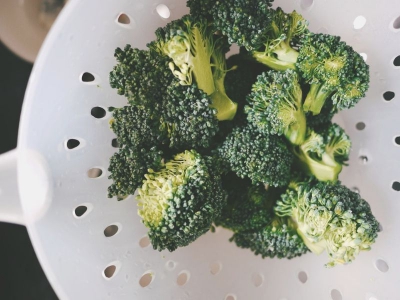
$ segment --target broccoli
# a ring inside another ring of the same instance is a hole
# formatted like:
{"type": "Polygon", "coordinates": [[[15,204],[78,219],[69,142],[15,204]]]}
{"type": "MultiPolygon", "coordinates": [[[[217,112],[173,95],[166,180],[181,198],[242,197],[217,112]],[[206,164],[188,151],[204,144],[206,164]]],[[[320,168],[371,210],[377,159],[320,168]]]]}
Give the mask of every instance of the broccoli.
{"type": "Polygon", "coordinates": [[[247,177],[254,183],[261,183],[268,184],[272,186],[284,186],[290,181],[290,170],[293,159],[293,155],[288,149],[286,143],[278,136],[267,135],[259,133],[255,127],[250,124],[240,126],[236,126],[217,150],[220,156],[226,163],[239,177],[243,178],[247,177]]]}
{"type": "Polygon", "coordinates": [[[190,15],[194,18],[199,18],[200,20],[205,19],[210,22],[214,21],[213,20],[212,11],[214,10],[215,0],[188,0],[186,4],[187,4],[187,6],[190,10],[190,15]]]}
{"type": "Polygon", "coordinates": [[[159,144],[164,144],[167,139],[167,128],[160,120],[160,114],[155,110],[151,110],[142,106],[133,106],[129,105],[121,108],[113,108],[108,109],[112,112],[113,116],[110,122],[111,128],[117,136],[118,144],[121,146],[126,146],[135,148],[140,147],[150,147],[159,144]]]}
{"type": "Polygon", "coordinates": [[[163,119],[168,130],[168,136],[170,140],[170,147],[181,148],[190,148],[209,147],[211,141],[218,131],[218,121],[215,116],[216,114],[216,109],[211,107],[211,99],[201,90],[197,88],[195,84],[188,86],[183,86],[177,83],[172,85],[167,88],[167,95],[165,99],[163,115],[163,119]]]}
{"type": "Polygon", "coordinates": [[[262,184],[252,185],[250,179],[241,179],[231,172],[222,177],[222,186],[228,192],[227,204],[223,209],[220,217],[215,222],[216,226],[221,226],[229,229],[235,232],[247,230],[257,229],[266,225],[271,222],[272,204],[269,193],[262,184]]]}
{"type": "Polygon", "coordinates": [[[116,195],[118,200],[122,200],[125,196],[134,194],[137,188],[141,186],[146,174],[149,169],[157,170],[161,168],[162,164],[162,157],[163,153],[155,147],[152,147],[148,149],[144,148],[131,148],[126,146],[119,149],[111,158],[108,170],[110,174],[108,178],[113,180],[113,183],[108,188],[108,197],[110,198],[116,195]]]}
{"type": "Polygon", "coordinates": [[[282,71],[288,69],[295,69],[295,65],[299,53],[295,48],[299,48],[299,43],[308,32],[308,23],[302,16],[295,11],[291,13],[286,13],[280,8],[273,10],[269,8],[272,1],[260,0],[229,0],[229,1],[217,1],[214,8],[214,21],[216,28],[220,29],[222,33],[228,36],[229,42],[236,43],[240,46],[244,46],[255,60],[275,70],[282,71]]]}
{"type": "Polygon", "coordinates": [[[308,252],[308,249],[296,231],[296,225],[290,218],[284,217],[280,218],[275,216],[270,220],[269,224],[261,228],[247,231],[235,232],[230,241],[234,241],[238,247],[251,249],[256,255],[261,255],[263,258],[268,257],[288,258],[289,259],[299,256],[308,252]]]}
{"type": "Polygon", "coordinates": [[[148,234],[154,249],[161,250],[167,249],[171,251],[187,245],[209,230],[214,219],[220,215],[225,199],[218,174],[215,170],[209,168],[209,159],[205,160],[195,150],[178,153],[173,159],[169,161],[158,171],[149,170],[142,185],[138,190],[138,201],[139,213],[145,226],[149,228],[148,234]]]}
{"type": "Polygon", "coordinates": [[[369,204],[357,193],[353,192],[338,182],[334,183],[313,181],[315,182],[293,182],[277,203],[275,207],[275,213],[279,216],[289,216],[297,225],[297,231],[310,250],[315,253],[321,253],[326,249],[330,259],[326,266],[330,267],[340,264],[344,264],[352,262],[360,251],[369,250],[376,238],[379,227],[378,222],[372,214],[369,204]]]}
{"type": "Polygon", "coordinates": [[[249,122],[256,126],[262,133],[269,134],[285,135],[288,140],[293,144],[298,145],[304,142],[307,127],[306,124],[306,118],[302,108],[302,90],[298,80],[298,74],[294,71],[289,69],[283,72],[271,71],[262,74],[258,77],[257,82],[253,85],[251,94],[247,98],[249,105],[244,108],[249,122]]]}
{"type": "Polygon", "coordinates": [[[226,71],[226,67],[225,54],[229,48],[224,37],[216,35],[205,19],[195,20],[190,15],[185,15],[180,19],[172,21],[163,28],[158,28],[156,32],[156,40],[147,45],[152,51],[170,58],[169,67],[174,75],[179,79],[181,85],[191,85],[196,82],[196,86],[212,98],[212,107],[217,108],[217,120],[231,120],[235,116],[237,105],[226,94],[224,87],[224,79],[226,71]]]}
{"type": "Polygon", "coordinates": [[[141,50],[134,48],[127,44],[124,50],[117,48],[115,51],[115,56],[117,63],[111,72],[109,77],[111,87],[117,89],[118,94],[123,95],[134,105],[144,105],[148,106],[153,110],[158,109],[161,104],[161,100],[165,97],[166,87],[170,85],[174,77],[169,68],[169,59],[160,55],[151,52],[147,50],[141,50]]]}
{"type": "Polygon", "coordinates": [[[296,161],[302,169],[308,173],[314,175],[319,181],[336,181],[343,165],[345,164],[348,159],[351,146],[351,142],[349,137],[339,125],[335,124],[330,125],[319,132],[309,129],[306,141],[301,145],[293,149],[297,159],[296,161]]]}
{"type": "Polygon", "coordinates": [[[332,96],[333,105],[334,109],[340,110],[352,107],[364,96],[369,86],[369,68],[360,55],[338,37],[325,34],[309,34],[304,38],[304,42],[300,48],[296,65],[302,76],[311,86],[310,90],[303,105],[304,110],[312,112],[314,115],[318,115],[328,98],[332,96]]]}

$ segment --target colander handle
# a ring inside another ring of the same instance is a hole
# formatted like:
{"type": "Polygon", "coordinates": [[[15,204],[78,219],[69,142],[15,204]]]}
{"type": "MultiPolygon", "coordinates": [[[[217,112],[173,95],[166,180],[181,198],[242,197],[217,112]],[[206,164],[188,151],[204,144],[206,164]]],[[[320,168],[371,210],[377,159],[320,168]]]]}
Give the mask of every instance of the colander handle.
{"type": "Polygon", "coordinates": [[[24,225],[24,221],[23,214],[18,190],[17,175],[17,150],[15,149],[4,154],[0,155],[0,221],[19,224],[24,225]]]}

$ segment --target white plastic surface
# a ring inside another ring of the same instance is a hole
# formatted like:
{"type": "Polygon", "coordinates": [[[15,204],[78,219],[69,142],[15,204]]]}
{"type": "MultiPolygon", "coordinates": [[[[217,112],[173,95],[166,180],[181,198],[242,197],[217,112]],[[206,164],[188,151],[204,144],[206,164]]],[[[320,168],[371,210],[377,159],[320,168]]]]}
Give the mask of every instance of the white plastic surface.
{"type": "Polygon", "coordinates": [[[6,153],[5,153],[0,156],[0,221],[19,224],[22,225],[24,224],[24,218],[19,195],[18,191],[17,172],[17,150],[15,149],[6,153]]]}
{"type": "Polygon", "coordinates": [[[315,31],[340,35],[359,52],[364,52],[371,67],[371,86],[367,98],[362,100],[356,108],[343,112],[341,118],[353,142],[350,164],[340,177],[347,186],[358,189],[363,197],[368,200],[383,229],[371,251],[362,253],[351,265],[325,269],[326,255],[317,256],[310,254],[292,260],[262,259],[227,242],[231,234],[218,228],[216,233],[208,233],[189,246],[171,253],[153,251],[145,237],[146,232],[137,215],[134,196],[119,202],[106,196],[109,157],[117,150],[112,147],[113,134],[109,129],[110,114],[98,119],[90,115],[93,107],[123,106],[127,101],[108,86],[108,74],[115,62],[113,55],[115,49],[128,43],[140,48],[154,38],[154,30],[188,11],[183,0],[166,0],[162,2],[147,0],[77,0],[69,2],[52,29],[37,60],[29,84],[23,109],[18,148],[26,154],[24,162],[18,164],[22,201],[27,218],[27,227],[37,254],[50,281],[61,299],[182,299],[243,300],[247,299],[290,300],[395,300],[400,298],[399,274],[400,270],[400,194],[398,186],[400,181],[400,132],[400,67],[394,65],[394,59],[400,55],[400,0],[377,1],[373,0],[280,0],[275,3],[288,11],[297,10],[310,20],[310,28],[315,31]],[[37,184],[32,185],[24,174],[34,174],[35,166],[39,166],[37,184]],[[82,82],[81,75],[89,71],[96,79],[92,82],[82,82]],[[87,171],[94,168],[103,172],[98,178],[89,178],[87,171]],[[67,146],[69,139],[79,140],[80,145],[71,151],[67,146]],[[122,13],[129,17],[129,24],[121,24],[117,20],[122,13]],[[389,101],[385,100],[383,94],[389,91],[396,95],[389,101]],[[31,192],[38,204],[28,206],[31,192]],[[29,156],[34,157],[32,166],[29,162],[29,156]]]}

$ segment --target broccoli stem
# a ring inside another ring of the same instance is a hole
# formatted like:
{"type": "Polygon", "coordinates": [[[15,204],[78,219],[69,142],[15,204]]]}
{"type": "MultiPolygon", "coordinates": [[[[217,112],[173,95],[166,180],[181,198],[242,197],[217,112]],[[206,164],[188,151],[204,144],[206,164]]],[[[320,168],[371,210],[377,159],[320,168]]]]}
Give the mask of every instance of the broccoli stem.
{"type": "Polygon", "coordinates": [[[313,242],[311,241],[305,236],[300,228],[297,228],[297,232],[302,239],[304,243],[311,252],[318,255],[322,253],[324,251],[326,246],[324,241],[317,242],[313,242]]]}
{"type": "Polygon", "coordinates": [[[232,120],[236,114],[237,108],[237,103],[234,102],[227,96],[224,85],[224,81],[225,75],[223,77],[215,81],[215,92],[210,96],[212,101],[212,105],[217,111],[216,117],[219,121],[228,120],[232,120]]]}
{"type": "Polygon", "coordinates": [[[329,89],[325,84],[311,84],[309,93],[308,93],[304,103],[303,108],[305,112],[312,112],[313,115],[318,115],[321,111],[322,107],[324,106],[325,102],[330,95],[331,95],[333,91],[330,87],[329,89]]]}
{"type": "Polygon", "coordinates": [[[300,145],[304,142],[306,135],[307,127],[306,122],[306,118],[303,110],[300,107],[300,109],[296,111],[295,116],[296,122],[287,129],[285,133],[286,138],[293,144],[296,145],[300,145]]]}
{"type": "Polygon", "coordinates": [[[197,84],[198,88],[204,91],[208,95],[214,94],[215,88],[214,81],[212,71],[210,65],[210,61],[211,57],[208,43],[204,43],[204,37],[198,27],[193,27],[193,37],[194,49],[196,49],[196,52],[193,58],[193,74],[197,84]]]}
{"type": "Polygon", "coordinates": [[[286,62],[295,64],[299,55],[298,51],[295,50],[286,43],[285,42],[281,42],[279,48],[273,51],[277,56],[278,60],[286,62]]]}
{"type": "Polygon", "coordinates": [[[284,71],[288,69],[291,69],[295,70],[295,63],[292,62],[282,61],[272,56],[267,55],[263,52],[253,52],[252,55],[257,61],[271,68],[272,69],[279,71],[284,71]]]}

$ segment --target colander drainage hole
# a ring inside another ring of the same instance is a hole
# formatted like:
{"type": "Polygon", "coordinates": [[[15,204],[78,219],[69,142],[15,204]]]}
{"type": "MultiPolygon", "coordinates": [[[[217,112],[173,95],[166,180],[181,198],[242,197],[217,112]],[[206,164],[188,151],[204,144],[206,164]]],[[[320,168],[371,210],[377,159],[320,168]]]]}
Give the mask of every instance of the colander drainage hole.
{"type": "Polygon", "coordinates": [[[393,23],[393,28],[396,30],[400,29],[400,16],[396,18],[393,23]]]}
{"type": "Polygon", "coordinates": [[[396,144],[400,146],[400,136],[396,136],[398,137],[394,137],[396,138],[394,140],[396,144]]]}
{"type": "Polygon", "coordinates": [[[367,164],[368,162],[368,157],[366,156],[360,156],[359,159],[360,163],[363,164],[367,164]]]}
{"type": "Polygon", "coordinates": [[[237,300],[237,299],[236,295],[232,294],[228,294],[227,296],[226,294],[225,300],[237,300]]]}
{"type": "Polygon", "coordinates": [[[118,16],[117,21],[118,23],[127,25],[131,23],[129,16],[124,13],[122,13],[118,16]]]}
{"type": "Polygon", "coordinates": [[[395,96],[395,93],[391,91],[388,91],[383,94],[383,98],[387,101],[388,101],[392,100],[395,96]]]}
{"type": "Polygon", "coordinates": [[[358,18],[357,16],[353,22],[353,25],[354,29],[358,30],[359,29],[363,28],[365,26],[366,22],[366,18],[363,16],[358,16],[358,18]]]}
{"type": "Polygon", "coordinates": [[[400,182],[395,181],[395,182],[392,183],[392,189],[395,191],[400,191],[400,182]]]}
{"type": "Polygon", "coordinates": [[[88,72],[84,72],[81,76],[81,81],[86,83],[91,82],[93,82],[95,80],[95,76],[92,74],[88,72]]]}
{"type": "Polygon", "coordinates": [[[387,262],[382,259],[378,259],[375,261],[375,265],[377,269],[381,272],[385,273],[388,272],[389,268],[388,264],[387,263],[387,262]]]}
{"type": "Polygon", "coordinates": [[[68,140],[67,140],[66,144],[66,148],[70,150],[77,148],[80,144],[80,141],[76,139],[70,139],[68,140]]]}
{"type": "Polygon", "coordinates": [[[188,282],[190,277],[190,273],[187,271],[184,271],[180,272],[177,278],[177,281],[176,281],[179,286],[183,286],[184,285],[188,282]]]}
{"type": "Polygon", "coordinates": [[[139,244],[141,248],[144,248],[149,246],[150,244],[150,238],[149,240],[148,236],[146,236],[142,237],[139,241],[139,244]]]}
{"type": "Polygon", "coordinates": [[[298,273],[298,278],[300,282],[304,284],[305,283],[307,282],[308,278],[307,273],[303,271],[302,271],[298,273]]]}
{"type": "Polygon", "coordinates": [[[93,178],[91,179],[97,178],[101,176],[103,172],[100,168],[90,168],[92,169],[88,170],[87,174],[89,178],[93,178]]]}
{"type": "Polygon", "coordinates": [[[106,227],[104,231],[104,235],[107,237],[111,237],[118,233],[119,229],[119,227],[117,225],[113,224],[114,225],[110,225],[106,227]]]}
{"type": "Polygon", "coordinates": [[[87,206],[85,206],[81,205],[81,206],[76,207],[74,211],[75,216],[77,217],[81,217],[86,213],[88,209],[87,206]]]}
{"type": "Polygon", "coordinates": [[[164,19],[168,19],[170,16],[170,11],[168,7],[164,4],[160,4],[156,7],[156,11],[160,17],[164,19]]]}
{"type": "Polygon", "coordinates": [[[332,289],[334,290],[331,290],[331,299],[334,300],[342,300],[342,295],[340,291],[336,289],[332,289]]]}
{"type": "Polygon", "coordinates": [[[111,143],[112,147],[117,148],[119,148],[119,144],[117,138],[113,138],[111,143]]]}
{"type": "Polygon", "coordinates": [[[215,263],[210,264],[210,272],[212,275],[216,275],[220,272],[222,268],[222,264],[219,262],[213,262],[215,263]]]}
{"type": "Polygon", "coordinates": [[[364,130],[366,126],[367,125],[363,122],[358,122],[356,125],[356,129],[359,130],[364,130]]]}
{"type": "Polygon", "coordinates": [[[304,10],[309,10],[312,6],[314,2],[314,0],[300,0],[300,7],[304,10]]]}
{"type": "Polygon", "coordinates": [[[107,267],[106,267],[104,271],[104,275],[105,277],[110,279],[111,278],[114,276],[116,269],[117,269],[115,265],[111,265],[107,267]]]}
{"type": "Polygon", "coordinates": [[[98,119],[103,118],[106,116],[106,110],[104,108],[100,107],[93,107],[91,110],[91,114],[93,117],[98,119]]]}
{"type": "Polygon", "coordinates": [[[263,283],[264,279],[262,275],[258,273],[256,273],[252,275],[252,282],[255,287],[260,287],[263,283]]]}
{"type": "Polygon", "coordinates": [[[141,277],[139,281],[140,286],[142,287],[146,287],[153,281],[154,277],[153,273],[152,272],[148,272],[141,276],[141,277]]]}
{"type": "Polygon", "coordinates": [[[393,65],[396,67],[400,67],[400,55],[398,55],[393,61],[393,65]]]}

